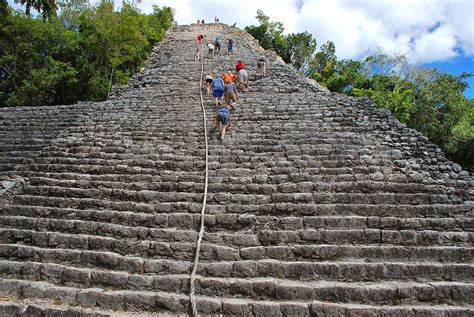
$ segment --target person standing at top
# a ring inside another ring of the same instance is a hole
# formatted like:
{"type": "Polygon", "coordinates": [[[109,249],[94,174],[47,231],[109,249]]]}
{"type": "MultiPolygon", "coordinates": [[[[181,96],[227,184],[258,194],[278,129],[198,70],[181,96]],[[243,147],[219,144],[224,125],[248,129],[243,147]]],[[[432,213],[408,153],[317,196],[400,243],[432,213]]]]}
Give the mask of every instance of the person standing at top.
{"type": "Polygon", "coordinates": [[[218,23],[219,22],[219,18],[218,20],[217,15],[214,20],[215,23],[218,23]]]}
{"type": "Polygon", "coordinates": [[[201,21],[198,19],[196,24],[199,25],[201,25],[201,21]]]}
{"type": "Polygon", "coordinates": [[[204,26],[205,22],[204,19],[202,19],[201,24],[204,28],[204,26]]]}
{"type": "Polygon", "coordinates": [[[213,95],[215,99],[216,107],[220,106],[219,105],[223,100],[224,93],[224,89],[225,85],[223,80],[220,75],[217,75],[215,79],[213,80],[211,85],[213,90],[213,95]]]}
{"type": "Polygon", "coordinates": [[[221,36],[219,35],[217,35],[214,41],[215,51],[216,55],[217,54],[220,52],[221,42],[221,36]]]}

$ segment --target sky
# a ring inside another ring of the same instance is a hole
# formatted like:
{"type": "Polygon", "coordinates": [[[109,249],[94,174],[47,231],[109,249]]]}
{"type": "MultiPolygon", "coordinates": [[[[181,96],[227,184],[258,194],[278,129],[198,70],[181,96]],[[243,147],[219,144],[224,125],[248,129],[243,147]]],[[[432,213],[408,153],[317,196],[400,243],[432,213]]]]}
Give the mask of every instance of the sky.
{"type": "MultiPolygon", "coordinates": [[[[474,0],[243,0],[233,1],[211,0],[142,0],[136,5],[145,13],[150,13],[154,4],[175,8],[175,19],[179,25],[195,23],[198,18],[212,23],[216,15],[221,22],[243,28],[248,25],[258,25],[255,14],[259,8],[273,21],[283,22],[286,33],[294,33],[307,31],[313,35],[319,45],[329,40],[333,41],[336,47],[336,54],[339,59],[349,58],[360,60],[371,54],[379,47],[389,54],[404,53],[412,64],[438,68],[454,75],[464,72],[474,72],[474,0]]],[[[474,99],[474,76],[469,79],[470,88],[464,93],[474,99]]],[[[120,7],[121,0],[115,1],[120,7]]]]}
{"type": "MultiPolygon", "coordinates": [[[[251,24],[258,25],[255,14],[259,8],[273,21],[282,21],[287,33],[293,33],[309,31],[320,45],[329,40],[335,43],[338,59],[350,58],[360,60],[374,52],[379,47],[389,54],[404,53],[412,64],[430,67],[435,67],[455,75],[465,72],[474,72],[474,0],[257,0],[222,1],[218,0],[162,0],[158,2],[150,0],[143,0],[138,6],[145,12],[151,12],[152,5],[157,3],[161,6],[169,6],[175,9],[175,18],[178,24],[190,24],[201,18],[212,23],[216,15],[222,23],[235,24],[241,28],[251,24]]],[[[470,88],[464,93],[474,99],[474,76],[469,80],[470,88]]]]}

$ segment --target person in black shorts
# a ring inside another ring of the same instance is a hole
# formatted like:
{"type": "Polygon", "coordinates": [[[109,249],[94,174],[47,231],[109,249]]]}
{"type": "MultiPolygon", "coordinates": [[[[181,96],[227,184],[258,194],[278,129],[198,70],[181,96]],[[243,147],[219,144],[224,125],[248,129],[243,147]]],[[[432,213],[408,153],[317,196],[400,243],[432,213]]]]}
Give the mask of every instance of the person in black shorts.
{"type": "Polygon", "coordinates": [[[211,85],[213,80],[213,76],[210,74],[209,74],[205,76],[204,80],[206,87],[207,94],[210,94],[211,92],[211,85]]]}
{"type": "Polygon", "coordinates": [[[230,118],[230,114],[229,110],[226,106],[222,106],[217,112],[215,117],[214,128],[218,128],[219,130],[219,139],[222,141],[225,135],[226,129],[230,128],[231,124],[229,123],[231,122],[230,118]]]}

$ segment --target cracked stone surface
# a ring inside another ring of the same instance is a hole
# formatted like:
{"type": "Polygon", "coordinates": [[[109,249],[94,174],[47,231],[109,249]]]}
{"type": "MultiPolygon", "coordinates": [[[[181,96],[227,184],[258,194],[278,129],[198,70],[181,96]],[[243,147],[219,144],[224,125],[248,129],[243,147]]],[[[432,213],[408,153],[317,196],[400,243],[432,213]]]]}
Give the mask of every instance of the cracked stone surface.
{"type": "Polygon", "coordinates": [[[204,72],[224,72],[243,58],[250,74],[250,88],[241,95],[232,116],[233,125],[222,143],[211,129],[215,108],[211,97],[204,94],[209,134],[209,191],[205,220],[206,226],[196,287],[198,311],[202,314],[261,316],[464,316],[474,315],[473,252],[474,179],[457,164],[447,160],[442,151],[425,137],[397,121],[388,111],[377,109],[370,100],[332,93],[301,77],[272,52],[265,52],[249,34],[221,23],[204,26],[178,26],[170,30],[167,37],[155,47],[142,71],[133,77],[126,86],[114,87],[107,102],[83,102],[67,106],[0,109],[0,192],[0,216],[0,315],[145,316],[188,313],[189,279],[199,224],[204,185],[204,135],[199,93],[200,65],[192,59],[200,32],[211,40],[218,34],[235,40],[235,54],[209,56],[205,50],[204,72]],[[268,78],[257,78],[256,59],[264,53],[269,61],[268,78]],[[15,179],[27,180],[13,192],[15,179]]]}

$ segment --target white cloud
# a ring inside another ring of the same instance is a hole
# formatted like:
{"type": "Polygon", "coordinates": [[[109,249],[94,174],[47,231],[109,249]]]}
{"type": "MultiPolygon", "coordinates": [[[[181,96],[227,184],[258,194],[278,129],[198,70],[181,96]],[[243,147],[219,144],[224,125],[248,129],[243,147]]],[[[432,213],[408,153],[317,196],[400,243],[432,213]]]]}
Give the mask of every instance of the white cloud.
{"type": "Polygon", "coordinates": [[[444,60],[454,57],[458,54],[455,50],[456,44],[456,38],[454,33],[452,27],[444,25],[431,32],[423,34],[414,42],[413,48],[410,52],[410,58],[416,62],[430,62],[444,60]]]}
{"type": "MultiPolygon", "coordinates": [[[[406,53],[412,62],[422,62],[443,61],[461,54],[474,57],[474,0],[257,0],[222,1],[214,0],[143,0],[138,6],[145,12],[151,12],[153,4],[175,8],[175,18],[179,24],[190,24],[201,18],[211,23],[216,15],[221,21],[230,25],[234,23],[241,28],[252,24],[257,25],[256,13],[259,8],[274,21],[282,21],[287,33],[308,31],[313,34],[319,46],[328,40],[334,41],[338,58],[360,59],[373,52],[379,45],[388,53],[406,53]]],[[[7,1],[12,4],[12,0],[7,1]]]]}

